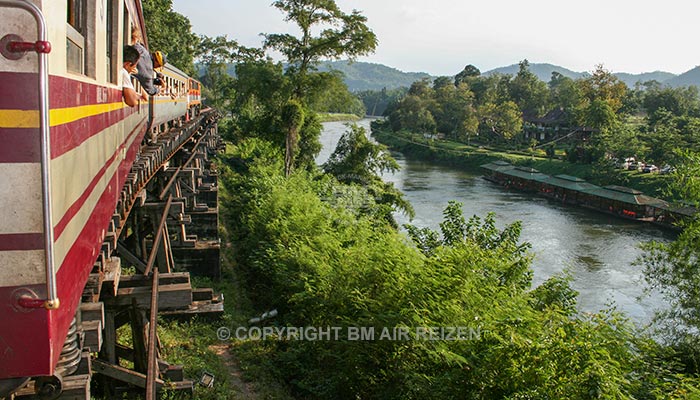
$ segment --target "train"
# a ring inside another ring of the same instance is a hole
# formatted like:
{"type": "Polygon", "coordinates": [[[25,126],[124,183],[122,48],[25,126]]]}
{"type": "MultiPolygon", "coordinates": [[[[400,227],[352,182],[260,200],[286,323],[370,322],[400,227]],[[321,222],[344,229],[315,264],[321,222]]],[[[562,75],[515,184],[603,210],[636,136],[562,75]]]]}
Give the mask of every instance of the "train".
{"type": "Polygon", "coordinates": [[[201,85],[197,80],[169,64],[162,70],[167,89],[132,108],[123,103],[120,78],[123,48],[129,42],[132,26],[141,30],[146,47],[149,41],[140,0],[69,0],[65,1],[27,0],[0,0],[0,168],[0,334],[0,398],[12,388],[29,378],[55,375],[64,344],[73,328],[84,288],[102,245],[122,189],[136,157],[146,144],[145,137],[148,132],[163,132],[196,117],[202,110],[201,85]]]}

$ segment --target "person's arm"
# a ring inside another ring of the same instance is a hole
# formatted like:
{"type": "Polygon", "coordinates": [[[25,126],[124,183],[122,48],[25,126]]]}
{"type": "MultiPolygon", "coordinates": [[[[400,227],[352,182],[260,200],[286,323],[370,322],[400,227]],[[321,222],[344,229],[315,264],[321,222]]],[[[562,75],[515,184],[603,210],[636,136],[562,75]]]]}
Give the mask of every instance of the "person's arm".
{"type": "Polygon", "coordinates": [[[137,105],[138,105],[139,101],[142,97],[133,89],[126,87],[123,88],[123,93],[124,101],[128,106],[133,107],[137,105]]]}
{"type": "Polygon", "coordinates": [[[139,104],[139,100],[142,96],[136,92],[131,82],[131,79],[129,73],[126,69],[122,69],[122,90],[124,101],[128,106],[133,107],[139,104]]]}

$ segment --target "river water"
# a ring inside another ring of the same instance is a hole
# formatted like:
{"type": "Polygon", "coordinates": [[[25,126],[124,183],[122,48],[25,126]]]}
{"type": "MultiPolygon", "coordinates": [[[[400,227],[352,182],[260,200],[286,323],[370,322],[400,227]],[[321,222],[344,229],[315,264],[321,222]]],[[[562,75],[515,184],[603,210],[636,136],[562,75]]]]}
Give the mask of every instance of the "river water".
{"type": "MultiPolygon", "coordinates": [[[[612,305],[625,312],[631,319],[640,324],[648,323],[656,309],[665,307],[665,301],[657,294],[645,295],[641,267],[633,264],[642,253],[638,244],[652,240],[672,240],[674,234],[654,226],[624,220],[589,210],[563,205],[555,201],[506,189],[483,179],[479,173],[407,159],[401,153],[392,153],[402,170],[384,176],[385,180],[391,182],[404,193],[415,209],[415,217],[412,222],[402,214],[395,216],[400,225],[409,222],[417,226],[439,229],[443,211],[449,200],[462,202],[465,217],[476,215],[483,217],[489,212],[496,212],[497,225],[501,227],[518,220],[523,224],[521,239],[532,244],[534,277],[533,284],[538,285],[551,276],[567,270],[573,278],[572,287],[579,292],[578,305],[580,311],[595,312],[612,305]]],[[[316,161],[320,164],[327,160],[340,137],[348,128],[341,122],[325,123],[321,140],[323,148],[316,161]]],[[[357,123],[369,130],[369,120],[365,119],[357,123]]]]}

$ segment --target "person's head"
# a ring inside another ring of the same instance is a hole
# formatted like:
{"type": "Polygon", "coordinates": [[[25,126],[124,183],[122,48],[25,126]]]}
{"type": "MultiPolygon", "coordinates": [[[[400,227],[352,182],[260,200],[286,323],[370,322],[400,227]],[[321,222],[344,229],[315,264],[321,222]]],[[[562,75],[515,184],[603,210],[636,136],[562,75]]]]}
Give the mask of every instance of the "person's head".
{"type": "Polygon", "coordinates": [[[152,54],[153,66],[155,68],[160,68],[165,66],[167,62],[166,55],[160,51],[156,51],[152,54]]]}
{"type": "Polygon", "coordinates": [[[131,73],[135,72],[136,67],[140,56],[138,51],[135,47],[130,45],[125,45],[123,51],[123,66],[127,71],[131,73]]]}
{"type": "Polygon", "coordinates": [[[131,29],[131,39],[132,43],[142,42],[142,39],[141,33],[138,27],[134,25],[131,29]]]}

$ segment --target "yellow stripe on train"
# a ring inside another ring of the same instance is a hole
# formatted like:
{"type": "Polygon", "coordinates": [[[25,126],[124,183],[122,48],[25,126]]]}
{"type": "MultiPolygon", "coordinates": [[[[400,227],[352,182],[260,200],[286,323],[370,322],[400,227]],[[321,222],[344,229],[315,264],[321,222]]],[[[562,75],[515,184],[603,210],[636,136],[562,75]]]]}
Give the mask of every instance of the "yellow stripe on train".
{"type": "MultiPolygon", "coordinates": [[[[69,123],[81,119],[121,109],[127,106],[122,102],[116,103],[98,104],[83,106],[54,109],[50,110],[49,120],[52,127],[69,123]]],[[[39,128],[39,110],[0,110],[0,128],[39,128]]]]}
{"type": "MultiPolygon", "coordinates": [[[[116,102],[105,104],[96,104],[83,106],[54,109],[50,110],[50,127],[58,126],[93,116],[99,115],[127,107],[123,102],[116,102]]],[[[0,110],[0,128],[39,128],[39,114],[38,110],[0,110]]],[[[155,100],[155,104],[186,102],[186,97],[180,97],[175,99],[159,99],[155,100]]]]}

